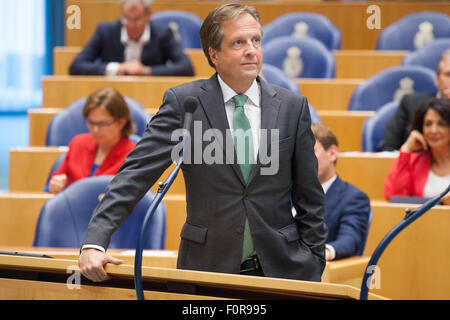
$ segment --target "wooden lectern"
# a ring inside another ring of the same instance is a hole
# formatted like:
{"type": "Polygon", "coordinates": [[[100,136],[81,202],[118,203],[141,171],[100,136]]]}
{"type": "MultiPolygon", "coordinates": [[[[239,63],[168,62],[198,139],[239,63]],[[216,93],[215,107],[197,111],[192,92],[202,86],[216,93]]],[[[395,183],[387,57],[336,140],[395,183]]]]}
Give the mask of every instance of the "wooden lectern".
{"type": "MultiPolygon", "coordinates": [[[[146,300],[168,300],[251,299],[359,299],[360,290],[350,286],[344,285],[259,277],[173,269],[173,268],[150,267],[144,266],[142,270],[144,292],[146,300]]],[[[134,266],[130,264],[123,264],[118,266],[107,264],[106,271],[113,277],[109,281],[98,283],[91,282],[80,275],[77,260],[70,260],[53,258],[7,255],[0,255],[0,299],[37,299],[41,300],[52,299],[136,299],[134,284],[134,266]]],[[[369,294],[369,299],[384,299],[378,295],[369,294]]]]}

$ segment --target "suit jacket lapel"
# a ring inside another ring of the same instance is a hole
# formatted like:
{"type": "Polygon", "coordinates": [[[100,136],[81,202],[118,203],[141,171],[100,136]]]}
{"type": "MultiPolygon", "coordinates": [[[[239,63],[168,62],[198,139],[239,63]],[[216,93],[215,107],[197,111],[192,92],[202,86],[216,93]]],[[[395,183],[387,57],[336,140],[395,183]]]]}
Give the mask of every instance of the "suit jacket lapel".
{"type": "Polygon", "coordinates": [[[115,47],[114,48],[115,54],[117,54],[117,58],[119,62],[124,62],[125,60],[125,52],[124,54],[125,47],[122,43],[121,40],[121,36],[122,24],[119,18],[114,26],[114,35],[109,38],[110,44],[115,47]]]}
{"type": "Polygon", "coordinates": [[[325,217],[329,217],[333,210],[333,208],[337,207],[337,206],[339,202],[342,198],[340,194],[342,193],[343,189],[343,184],[341,179],[337,176],[335,181],[332,184],[328,190],[325,196],[326,196],[325,217]]]}
{"type": "Polygon", "coordinates": [[[267,153],[271,146],[271,133],[272,129],[276,129],[277,120],[281,102],[280,100],[276,98],[277,93],[266,81],[258,77],[257,80],[260,84],[261,94],[261,100],[260,104],[261,108],[261,129],[267,130],[265,137],[261,134],[260,144],[256,163],[253,167],[247,184],[251,183],[252,179],[257,175],[260,169],[261,164],[260,159],[261,155],[260,154],[261,150],[263,150],[267,153]]]}
{"type": "Polygon", "coordinates": [[[220,130],[221,138],[216,133],[216,137],[223,150],[225,156],[224,161],[226,163],[232,163],[231,165],[243,185],[246,184],[241,172],[240,166],[237,163],[237,158],[233,148],[233,153],[229,152],[226,152],[226,141],[233,141],[230,130],[224,104],[222,92],[217,78],[217,74],[216,74],[206,81],[202,87],[204,91],[199,97],[201,105],[212,128],[220,130]]]}

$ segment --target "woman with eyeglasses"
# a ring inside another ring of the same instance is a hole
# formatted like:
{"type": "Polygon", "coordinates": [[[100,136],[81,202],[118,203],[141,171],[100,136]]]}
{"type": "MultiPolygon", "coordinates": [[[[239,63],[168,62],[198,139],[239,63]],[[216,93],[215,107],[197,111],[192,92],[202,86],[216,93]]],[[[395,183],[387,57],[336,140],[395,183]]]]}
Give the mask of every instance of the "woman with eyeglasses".
{"type": "MultiPolygon", "coordinates": [[[[446,98],[437,99],[437,97],[429,100],[419,108],[415,115],[412,130],[408,137],[407,141],[401,147],[399,157],[395,160],[385,181],[384,192],[385,197],[389,200],[393,195],[404,196],[412,196],[430,198],[440,194],[450,183],[450,99],[446,98]]],[[[450,205],[450,193],[440,200],[442,204],[450,205]]]]}
{"type": "Polygon", "coordinates": [[[129,109],[124,99],[120,93],[112,88],[104,88],[90,95],[87,99],[82,111],[89,133],[80,134],[74,137],[69,144],[69,149],[63,162],[60,167],[51,177],[48,187],[49,193],[58,193],[72,183],[80,179],[92,176],[103,175],[114,175],[119,169],[128,153],[133,149],[135,145],[128,137],[135,132],[135,126],[132,121],[129,109]]]}

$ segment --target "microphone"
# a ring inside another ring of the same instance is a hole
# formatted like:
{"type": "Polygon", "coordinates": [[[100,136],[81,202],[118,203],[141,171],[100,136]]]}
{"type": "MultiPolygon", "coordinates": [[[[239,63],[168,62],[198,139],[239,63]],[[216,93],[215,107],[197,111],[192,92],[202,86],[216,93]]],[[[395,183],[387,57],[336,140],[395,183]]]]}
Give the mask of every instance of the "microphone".
{"type": "Polygon", "coordinates": [[[189,96],[185,99],[184,103],[185,115],[183,129],[185,129],[189,131],[192,123],[192,115],[195,110],[199,104],[200,103],[198,99],[199,98],[197,98],[193,96],[189,96]]]}
{"type": "MultiPolygon", "coordinates": [[[[183,154],[187,137],[186,133],[183,137],[182,148],[180,152],[181,158],[176,167],[172,170],[167,178],[164,182],[160,182],[159,185],[158,191],[153,201],[144,218],[140,233],[138,239],[135,256],[135,279],[134,279],[137,298],[140,300],[145,300],[142,281],[142,256],[144,240],[146,233],[146,229],[149,222],[152,218],[156,209],[175,179],[183,162],[183,154]]],[[[192,114],[200,103],[197,97],[189,96],[184,101],[185,116],[183,128],[189,131],[192,123],[192,114]]]]}

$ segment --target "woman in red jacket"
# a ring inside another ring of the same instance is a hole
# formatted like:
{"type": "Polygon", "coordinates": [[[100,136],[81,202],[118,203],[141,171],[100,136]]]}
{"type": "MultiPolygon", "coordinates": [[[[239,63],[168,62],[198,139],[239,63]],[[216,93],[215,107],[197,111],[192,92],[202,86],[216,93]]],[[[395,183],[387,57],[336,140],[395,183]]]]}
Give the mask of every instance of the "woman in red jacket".
{"type": "Polygon", "coordinates": [[[49,183],[49,192],[53,193],[57,193],[72,183],[80,179],[91,176],[104,175],[114,175],[119,169],[128,153],[133,149],[135,145],[128,137],[135,132],[135,126],[131,118],[129,109],[124,99],[119,92],[112,88],[104,88],[90,95],[87,100],[82,112],[87,124],[90,133],[80,134],[74,137],[69,144],[69,150],[63,162],[60,167],[52,176],[49,183]]]}
{"type": "MultiPolygon", "coordinates": [[[[395,160],[385,181],[384,192],[385,197],[389,200],[391,196],[395,195],[404,196],[414,196],[430,198],[439,194],[450,184],[450,99],[446,98],[440,99],[431,99],[419,108],[415,115],[412,130],[407,140],[401,147],[399,157],[395,160]]],[[[450,194],[448,194],[440,201],[445,204],[450,204],[450,194]]]]}

